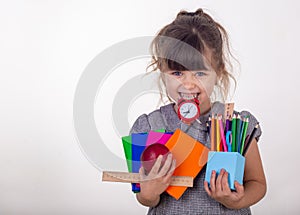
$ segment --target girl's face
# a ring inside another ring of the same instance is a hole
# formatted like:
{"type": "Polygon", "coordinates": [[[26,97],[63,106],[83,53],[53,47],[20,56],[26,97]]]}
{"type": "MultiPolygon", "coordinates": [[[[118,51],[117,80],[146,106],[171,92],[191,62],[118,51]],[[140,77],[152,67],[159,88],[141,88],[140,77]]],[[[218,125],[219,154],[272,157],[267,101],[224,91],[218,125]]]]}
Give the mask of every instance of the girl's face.
{"type": "MultiPolygon", "coordinates": [[[[216,72],[212,69],[207,70],[191,71],[181,71],[167,70],[162,72],[164,83],[165,83],[168,96],[176,102],[181,98],[187,99],[198,98],[200,105],[201,114],[203,114],[210,110],[211,104],[210,97],[213,92],[214,86],[217,81],[217,76],[216,72]]],[[[177,111],[177,104],[174,109],[177,111]]]]}

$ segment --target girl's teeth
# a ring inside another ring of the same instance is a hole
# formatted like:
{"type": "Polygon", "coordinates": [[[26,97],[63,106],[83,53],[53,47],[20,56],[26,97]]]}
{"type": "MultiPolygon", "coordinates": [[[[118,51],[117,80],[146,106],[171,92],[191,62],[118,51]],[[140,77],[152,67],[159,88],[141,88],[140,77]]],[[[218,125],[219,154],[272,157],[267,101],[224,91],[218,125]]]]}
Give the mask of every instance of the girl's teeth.
{"type": "Polygon", "coordinates": [[[198,95],[198,93],[190,94],[180,93],[181,97],[185,99],[193,99],[197,97],[198,95]]]}

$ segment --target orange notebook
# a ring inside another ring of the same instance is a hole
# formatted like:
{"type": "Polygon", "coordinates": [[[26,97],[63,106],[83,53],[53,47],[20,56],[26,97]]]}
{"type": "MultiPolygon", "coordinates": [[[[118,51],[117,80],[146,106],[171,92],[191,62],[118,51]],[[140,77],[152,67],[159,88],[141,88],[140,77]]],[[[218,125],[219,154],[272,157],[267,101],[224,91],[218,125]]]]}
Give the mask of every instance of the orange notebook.
{"type": "MultiPolygon", "coordinates": [[[[172,153],[174,158],[176,159],[176,168],[173,175],[178,176],[190,176],[194,178],[196,177],[206,163],[207,161],[209,149],[201,143],[179,129],[177,129],[165,145],[167,146],[172,153]]],[[[169,186],[166,191],[170,195],[174,197],[177,201],[183,194],[186,191],[187,187],[169,186]]]]}

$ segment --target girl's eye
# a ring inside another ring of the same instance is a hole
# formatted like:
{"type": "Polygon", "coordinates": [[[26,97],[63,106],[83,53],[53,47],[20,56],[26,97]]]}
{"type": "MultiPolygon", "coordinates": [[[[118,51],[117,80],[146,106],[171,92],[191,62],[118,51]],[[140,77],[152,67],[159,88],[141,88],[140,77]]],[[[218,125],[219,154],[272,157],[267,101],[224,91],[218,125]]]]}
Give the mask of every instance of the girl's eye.
{"type": "Polygon", "coordinates": [[[198,77],[206,76],[206,73],[202,72],[197,72],[196,71],[195,76],[198,77]]]}
{"type": "Polygon", "coordinates": [[[183,74],[183,73],[179,71],[175,71],[171,73],[173,76],[182,76],[183,74]]]}

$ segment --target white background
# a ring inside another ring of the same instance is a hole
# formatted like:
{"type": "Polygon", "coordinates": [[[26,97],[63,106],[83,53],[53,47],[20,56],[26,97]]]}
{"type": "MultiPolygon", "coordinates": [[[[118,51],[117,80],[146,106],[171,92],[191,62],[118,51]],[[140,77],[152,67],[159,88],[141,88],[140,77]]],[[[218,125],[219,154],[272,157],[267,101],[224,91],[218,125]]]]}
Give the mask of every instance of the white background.
{"type": "MultiPolygon", "coordinates": [[[[21,214],[144,214],[147,210],[137,203],[128,184],[101,183],[101,173],[89,162],[80,149],[73,126],[73,98],[77,83],[84,69],[95,56],[106,48],[125,39],[139,36],[154,35],[162,27],[173,20],[181,9],[194,10],[202,6],[228,30],[234,52],[241,64],[241,73],[238,79],[238,87],[234,99],[238,110],[245,109],[249,110],[260,120],[263,130],[260,147],[268,183],[268,191],[266,197],[252,208],[254,214],[299,214],[300,185],[298,168],[300,147],[298,134],[299,108],[299,74],[300,62],[299,57],[300,39],[299,20],[300,2],[291,0],[240,1],[236,0],[174,0],[162,1],[158,0],[80,1],[7,1],[1,0],[0,5],[0,166],[0,214],[10,215],[21,214]]],[[[128,112],[130,124],[140,113],[147,112],[156,107],[157,101],[148,101],[147,106],[143,106],[145,98],[139,98],[132,105],[128,112]]],[[[109,118],[101,118],[101,113],[95,113],[98,125],[111,123],[109,118]]],[[[108,86],[117,86],[121,79],[116,75],[110,78],[108,86]]],[[[131,75],[144,72],[143,63],[137,62],[140,69],[133,70],[131,75]]],[[[104,94],[108,99],[113,96],[113,92],[107,92],[107,86],[104,94]]],[[[117,140],[117,144],[121,144],[119,137],[111,137],[117,140]]]]}

